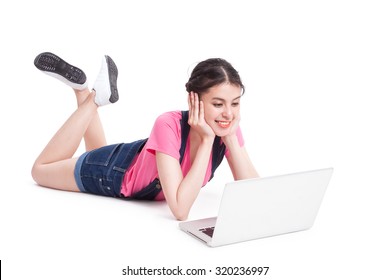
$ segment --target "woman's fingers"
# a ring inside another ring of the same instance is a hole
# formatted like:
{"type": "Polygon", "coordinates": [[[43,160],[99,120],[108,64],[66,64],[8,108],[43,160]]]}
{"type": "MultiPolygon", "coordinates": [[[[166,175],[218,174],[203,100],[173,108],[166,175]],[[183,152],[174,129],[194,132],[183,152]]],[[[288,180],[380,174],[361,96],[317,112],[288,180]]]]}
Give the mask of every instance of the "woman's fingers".
{"type": "Polygon", "coordinates": [[[203,101],[199,101],[199,107],[198,105],[199,109],[199,118],[200,120],[204,120],[204,105],[203,101]]]}
{"type": "Polygon", "coordinates": [[[197,124],[199,121],[199,98],[197,93],[191,92],[189,95],[188,99],[189,113],[189,123],[192,124],[197,124]]]}
{"type": "Polygon", "coordinates": [[[199,119],[199,98],[197,93],[193,93],[194,100],[193,101],[193,113],[194,119],[193,119],[195,123],[198,123],[199,119]]]}

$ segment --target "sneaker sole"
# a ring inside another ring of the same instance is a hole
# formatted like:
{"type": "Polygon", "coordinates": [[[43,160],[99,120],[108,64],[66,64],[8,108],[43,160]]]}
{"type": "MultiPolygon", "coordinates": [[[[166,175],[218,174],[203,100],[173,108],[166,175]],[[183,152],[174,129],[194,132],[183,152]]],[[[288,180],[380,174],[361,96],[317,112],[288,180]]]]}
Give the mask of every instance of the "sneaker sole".
{"type": "Polygon", "coordinates": [[[86,82],[87,78],[84,72],[80,69],[68,63],[56,55],[49,52],[39,54],[34,61],[34,65],[40,70],[45,72],[50,73],[56,74],[62,77],[66,80],[64,82],[68,81],[70,86],[83,86],[86,82]]]}
{"type": "Polygon", "coordinates": [[[109,99],[110,102],[113,103],[117,102],[119,99],[119,95],[117,87],[117,83],[118,71],[117,67],[113,60],[107,55],[105,55],[106,63],[107,61],[109,80],[111,92],[111,95],[109,99]]]}

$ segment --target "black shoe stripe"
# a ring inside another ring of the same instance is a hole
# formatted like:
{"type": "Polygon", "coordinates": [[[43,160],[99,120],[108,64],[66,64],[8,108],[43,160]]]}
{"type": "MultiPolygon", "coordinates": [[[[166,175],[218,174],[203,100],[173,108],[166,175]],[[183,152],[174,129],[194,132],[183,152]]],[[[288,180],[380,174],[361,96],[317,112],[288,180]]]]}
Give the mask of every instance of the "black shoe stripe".
{"type": "Polygon", "coordinates": [[[117,84],[118,70],[116,65],[112,59],[107,55],[105,56],[108,68],[109,79],[111,91],[111,95],[109,99],[110,102],[113,103],[117,102],[119,98],[119,92],[118,94],[117,84]]]}

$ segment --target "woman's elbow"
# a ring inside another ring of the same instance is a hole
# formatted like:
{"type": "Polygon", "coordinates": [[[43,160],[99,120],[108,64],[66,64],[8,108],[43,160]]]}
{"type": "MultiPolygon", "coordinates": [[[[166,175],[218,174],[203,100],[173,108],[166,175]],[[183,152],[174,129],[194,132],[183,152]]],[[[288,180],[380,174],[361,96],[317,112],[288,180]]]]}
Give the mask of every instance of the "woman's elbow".
{"type": "Polygon", "coordinates": [[[179,221],[183,221],[187,220],[189,213],[190,212],[180,209],[176,209],[172,211],[173,214],[175,218],[179,221]]]}
{"type": "Polygon", "coordinates": [[[172,197],[166,196],[166,200],[171,211],[171,212],[176,219],[180,221],[183,221],[187,219],[191,208],[187,203],[183,203],[183,201],[177,201],[176,197],[172,197]]]}
{"type": "Polygon", "coordinates": [[[188,214],[174,213],[175,218],[179,221],[183,221],[187,220],[188,216],[188,214]]]}

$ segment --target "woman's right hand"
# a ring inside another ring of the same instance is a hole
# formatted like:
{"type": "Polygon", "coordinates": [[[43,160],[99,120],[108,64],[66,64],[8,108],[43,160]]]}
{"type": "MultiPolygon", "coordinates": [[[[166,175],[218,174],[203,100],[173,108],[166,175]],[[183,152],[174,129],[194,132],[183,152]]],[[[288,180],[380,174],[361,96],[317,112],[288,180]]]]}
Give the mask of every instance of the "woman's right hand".
{"type": "Polygon", "coordinates": [[[199,100],[199,96],[197,93],[191,92],[188,97],[189,113],[189,115],[188,124],[199,134],[202,139],[213,139],[215,138],[215,134],[211,127],[208,125],[204,118],[204,106],[203,101],[199,100]]]}

